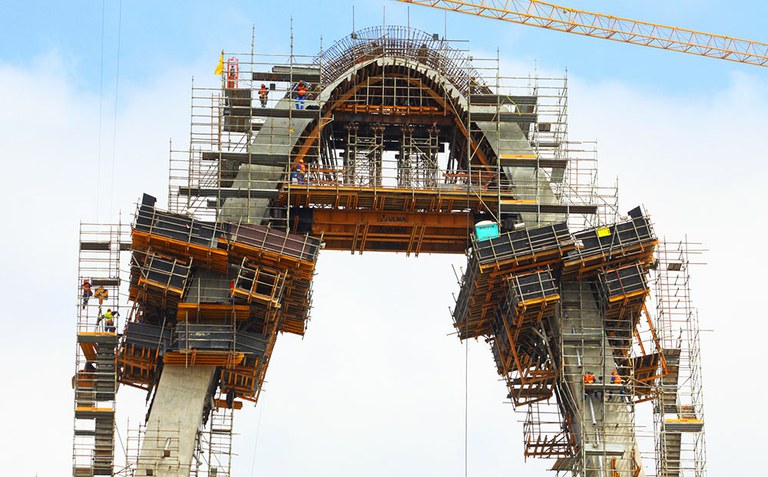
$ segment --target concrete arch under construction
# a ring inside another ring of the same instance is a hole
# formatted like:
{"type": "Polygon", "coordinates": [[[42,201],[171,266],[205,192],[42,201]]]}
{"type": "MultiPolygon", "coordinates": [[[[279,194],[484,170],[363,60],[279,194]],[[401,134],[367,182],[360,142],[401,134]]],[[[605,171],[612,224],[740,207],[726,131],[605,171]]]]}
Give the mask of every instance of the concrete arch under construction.
{"type": "Polygon", "coordinates": [[[640,207],[619,215],[614,196],[597,187],[594,155],[568,140],[566,80],[502,77],[496,63],[491,80],[484,79],[467,52],[452,48],[448,40],[408,27],[380,26],[354,32],[317,56],[260,57],[256,52],[222,61],[222,87],[195,90],[190,150],[172,153],[168,211],[157,208],[155,197],[143,196],[129,234],[123,227],[81,234],[81,279],[87,278],[119,296],[121,254],[130,253],[129,314],[122,334],[104,328],[93,302],[79,309],[74,476],[112,475],[114,468],[114,413],[117,383],[146,390],[152,404],[130,468],[137,476],[230,475],[229,457],[199,458],[200,449],[227,449],[217,439],[231,438],[232,414],[246,401],[257,401],[279,333],[305,334],[310,310],[315,264],[321,250],[466,254],[468,262],[451,318],[461,340],[483,337],[490,345],[495,365],[516,408],[526,413],[525,456],[555,460],[553,470],[563,474],[629,476],[644,475],[634,426],[635,404],[653,400],[659,412],[658,475],[681,475],[681,441],[704,431],[700,390],[680,392],[686,377],[696,373],[699,351],[673,337],[691,324],[655,317],[646,304],[652,283],[671,283],[670,274],[687,273],[686,267],[669,266],[648,217],[640,207]],[[556,416],[553,422],[541,422],[543,413],[556,416]]]}

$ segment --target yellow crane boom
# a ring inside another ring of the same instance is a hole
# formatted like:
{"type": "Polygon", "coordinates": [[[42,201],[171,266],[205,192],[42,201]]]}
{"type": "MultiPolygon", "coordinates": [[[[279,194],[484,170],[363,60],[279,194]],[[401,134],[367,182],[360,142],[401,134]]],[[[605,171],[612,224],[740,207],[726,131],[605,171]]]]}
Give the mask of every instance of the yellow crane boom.
{"type": "Polygon", "coordinates": [[[396,0],[401,2],[425,6],[570,33],[703,56],[760,66],[768,66],[768,43],[754,41],[630,19],[575,9],[536,0],[477,0],[471,1],[449,0],[396,0]]]}

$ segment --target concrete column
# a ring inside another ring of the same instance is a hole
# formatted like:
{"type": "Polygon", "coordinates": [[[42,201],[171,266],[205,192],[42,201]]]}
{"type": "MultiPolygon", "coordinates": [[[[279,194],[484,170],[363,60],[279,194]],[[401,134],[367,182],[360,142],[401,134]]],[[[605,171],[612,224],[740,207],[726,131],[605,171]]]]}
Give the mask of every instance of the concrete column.
{"type": "Polygon", "coordinates": [[[166,366],[163,370],[152,405],[143,442],[141,447],[136,477],[142,477],[150,475],[157,477],[189,477],[195,445],[196,434],[201,423],[203,409],[209,388],[216,368],[212,366],[202,367],[190,367],[166,366]]]}
{"type": "Polygon", "coordinates": [[[573,423],[577,441],[582,443],[587,455],[584,462],[587,468],[583,475],[590,477],[609,475],[613,469],[623,475],[631,475],[639,456],[635,442],[633,417],[634,409],[621,394],[604,396],[600,392],[596,397],[593,392],[586,393],[583,384],[583,376],[586,371],[590,371],[603,380],[610,380],[610,371],[615,368],[613,348],[605,339],[603,314],[596,297],[588,280],[562,281],[561,288],[563,303],[560,325],[562,333],[572,337],[580,336],[582,340],[564,343],[564,360],[565,368],[562,378],[574,399],[577,415],[573,423]]]}

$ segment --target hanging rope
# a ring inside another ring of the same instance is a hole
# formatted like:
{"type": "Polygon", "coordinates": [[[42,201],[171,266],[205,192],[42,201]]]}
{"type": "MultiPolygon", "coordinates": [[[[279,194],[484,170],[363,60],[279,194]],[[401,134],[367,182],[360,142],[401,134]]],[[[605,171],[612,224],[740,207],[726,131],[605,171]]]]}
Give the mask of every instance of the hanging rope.
{"type": "Polygon", "coordinates": [[[112,215],[113,211],[114,183],[116,163],[116,142],[118,127],[118,108],[119,88],[120,66],[121,41],[122,19],[122,0],[119,1],[118,23],[118,36],[117,41],[116,64],[115,90],[114,101],[114,110],[113,129],[112,148],[111,171],[109,194],[109,214],[112,215]]]}
{"type": "Polygon", "coordinates": [[[106,0],[102,0],[101,33],[100,71],[99,92],[99,109],[98,124],[97,167],[97,172],[96,211],[97,215],[96,219],[99,223],[100,215],[100,210],[101,198],[100,194],[101,180],[101,167],[102,129],[103,93],[103,83],[104,61],[104,44],[105,22],[105,16],[106,0]]]}
{"type": "Polygon", "coordinates": [[[260,426],[263,413],[264,403],[264,393],[261,393],[259,400],[259,404],[262,404],[259,408],[259,415],[257,423],[256,435],[254,441],[254,446],[253,450],[252,455],[251,467],[249,475],[252,477],[254,476],[254,472],[256,456],[257,446],[258,446],[260,426]]]}

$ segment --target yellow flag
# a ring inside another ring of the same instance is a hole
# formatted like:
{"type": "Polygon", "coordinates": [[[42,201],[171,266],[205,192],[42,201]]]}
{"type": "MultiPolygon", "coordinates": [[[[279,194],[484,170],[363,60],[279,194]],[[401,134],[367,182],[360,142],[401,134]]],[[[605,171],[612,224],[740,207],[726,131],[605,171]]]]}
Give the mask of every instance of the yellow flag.
{"type": "Polygon", "coordinates": [[[224,63],[223,65],[224,59],[224,51],[222,50],[219,61],[214,73],[216,75],[220,75],[223,73],[224,63]]]}

